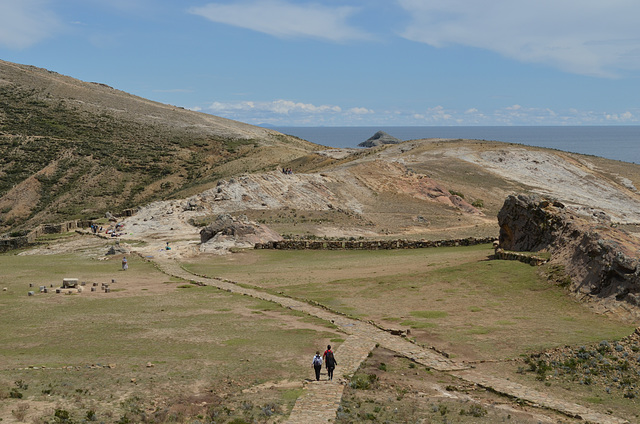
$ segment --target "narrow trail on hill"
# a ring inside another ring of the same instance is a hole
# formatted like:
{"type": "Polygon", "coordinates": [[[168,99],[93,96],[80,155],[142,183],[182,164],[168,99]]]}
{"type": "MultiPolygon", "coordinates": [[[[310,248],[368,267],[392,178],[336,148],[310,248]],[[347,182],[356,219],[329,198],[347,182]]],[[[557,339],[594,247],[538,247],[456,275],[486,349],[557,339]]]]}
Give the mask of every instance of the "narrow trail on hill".
{"type": "Polygon", "coordinates": [[[345,385],[373,349],[378,346],[383,347],[429,368],[446,373],[489,390],[573,417],[583,420],[588,423],[617,424],[630,423],[627,420],[599,413],[577,404],[557,399],[549,395],[505,379],[484,375],[466,365],[447,358],[433,350],[415,344],[402,337],[393,335],[370,323],[346,317],[335,312],[295,299],[271,294],[255,289],[243,287],[228,280],[200,276],[187,272],[176,260],[155,258],[152,259],[162,272],[175,277],[193,281],[199,284],[216,287],[227,292],[249,296],[259,299],[273,302],[287,308],[308,314],[332,323],[349,336],[336,350],[336,357],[339,362],[333,381],[320,381],[307,384],[304,393],[298,398],[287,422],[308,424],[325,423],[335,418],[345,385]]]}

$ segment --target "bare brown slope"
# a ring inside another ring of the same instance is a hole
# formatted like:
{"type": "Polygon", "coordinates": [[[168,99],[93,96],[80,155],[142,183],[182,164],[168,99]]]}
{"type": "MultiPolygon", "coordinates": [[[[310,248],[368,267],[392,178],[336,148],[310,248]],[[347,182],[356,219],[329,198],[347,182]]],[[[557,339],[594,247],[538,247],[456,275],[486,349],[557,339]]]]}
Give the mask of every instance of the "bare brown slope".
{"type": "Polygon", "coordinates": [[[276,168],[282,161],[291,161],[319,147],[314,144],[270,130],[143,99],[101,84],[84,82],[39,68],[0,61],[0,230],[39,223],[98,216],[109,210],[114,212],[158,199],[185,196],[202,190],[218,178],[237,173],[276,168]]]}

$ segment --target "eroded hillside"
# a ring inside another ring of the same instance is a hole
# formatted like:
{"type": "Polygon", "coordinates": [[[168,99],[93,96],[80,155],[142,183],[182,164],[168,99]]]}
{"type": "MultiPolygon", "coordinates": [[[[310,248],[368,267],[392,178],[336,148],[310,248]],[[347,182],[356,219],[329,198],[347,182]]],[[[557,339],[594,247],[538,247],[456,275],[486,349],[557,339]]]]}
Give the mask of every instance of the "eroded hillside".
{"type": "Polygon", "coordinates": [[[199,227],[191,225],[209,222],[220,214],[245,215],[250,219],[264,224],[286,236],[315,237],[354,237],[427,238],[431,239],[498,236],[497,212],[508,195],[521,192],[542,193],[573,206],[583,214],[606,213],[614,223],[623,223],[633,228],[640,223],[640,196],[635,187],[639,173],[637,165],[621,166],[614,171],[603,171],[609,161],[613,166],[620,163],[590,157],[496,142],[491,143],[469,140],[418,140],[368,151],[352,150],[317,152],[307,161],[318,162],[329,154],[335,161],[312,173],[285,174],[278,170],[262,173],[247,174],[219,181],[216,187],[186,199],[154,203],[142,208],[136,216],[127,220],[128,237],[153,241],[182,238],[193,253],[197,248],[199,227]]]}
{"type": "Polygon", "coordinates": [[[84,82],[42,69],[0,61],[0,228],[5,230],[31,224],[101,216],[106,210],[117,211],[164,198],[184,196],[219,178],[239,172],[261,170],[298,157],[318,147],[310,143],[269,130],[136,97],[102,84],[84,82]]]}

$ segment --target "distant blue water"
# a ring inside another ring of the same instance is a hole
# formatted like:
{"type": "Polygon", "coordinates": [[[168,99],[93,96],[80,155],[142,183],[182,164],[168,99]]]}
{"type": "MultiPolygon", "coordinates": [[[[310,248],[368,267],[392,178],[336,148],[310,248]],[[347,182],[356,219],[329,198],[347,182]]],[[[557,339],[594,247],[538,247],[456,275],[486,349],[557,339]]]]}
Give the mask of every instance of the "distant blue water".
{"type": "Polygon", "coordinates": [[[272,127],[277,131],[304,139],[319,144],[332,147],[356,147],[380,130],[402,140],[429,138],[457,138],[489,140],[516,143],[533,146],[558,149],[564,151],[591,155],[640,164],[640,126],[491,126],[403,127],[272,127]]]}

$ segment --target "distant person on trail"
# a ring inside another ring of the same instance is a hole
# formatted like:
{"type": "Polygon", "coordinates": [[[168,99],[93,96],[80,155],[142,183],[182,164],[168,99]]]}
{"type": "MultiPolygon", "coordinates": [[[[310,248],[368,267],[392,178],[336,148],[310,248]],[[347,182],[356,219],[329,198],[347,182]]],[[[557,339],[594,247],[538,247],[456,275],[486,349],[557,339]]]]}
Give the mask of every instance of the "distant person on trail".
{"type": "Polygon", "coordinates": [[[126,258],[127,257],[123,257],[122,262],[122,270],[125,271],[128,269],[128,262],[126,258]]]}
{"type": "Polygon", "coordinates": [[[316,381],[319,381],[320,377],[320,374],[322,366],[323,360],[319,353],[319,351],[317,351],[313,359],[312,365],[313,365],[315,371],[316,381]]]}
{"type": "Polygon", "coordinates": [[[328,345],[326,350],[323,355],[323,359],[325,360],[326,368],[328,372],[328,379],[332,381],[334,369],[337,364],[333,351],[331,349],[331,345],[328,345]]]}

